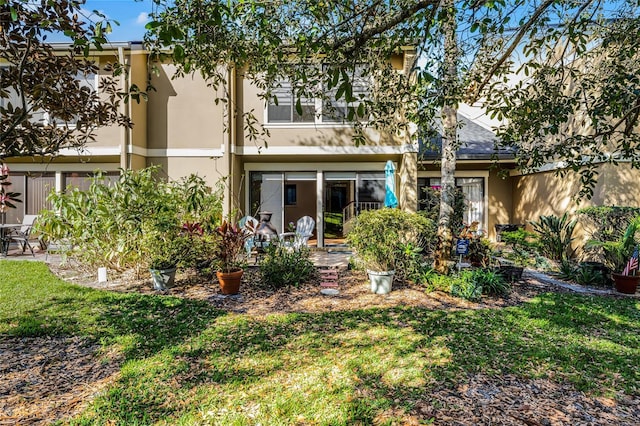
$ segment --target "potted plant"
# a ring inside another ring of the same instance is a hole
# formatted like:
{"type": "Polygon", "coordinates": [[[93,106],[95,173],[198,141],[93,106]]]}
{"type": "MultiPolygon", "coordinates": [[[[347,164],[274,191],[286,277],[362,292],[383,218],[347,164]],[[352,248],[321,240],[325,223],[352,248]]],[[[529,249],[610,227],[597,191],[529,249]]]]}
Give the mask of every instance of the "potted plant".
{"type": "Polygon", "coordinates": [[[365,211],[355,218],[354,223],[347,235],[347,243],[355,252],[357,258],[369,275],[371,291],[377,294],[385,294],[390,292],[395,274],[396,266],[401,264],[405,247],[409,244],[420,247],[424,242],[422,238],[430,227],[432,221],[422,216],[405,212],[397,209],[384,208],[382,209],[365,211]]]}
{"type": "Polygon", "coordinates": [[[252,235],[243,228],[226,220],[215,230],[219,238],[216,247],[216,263],[217,269],[216,274],[223,294],[238,294],[242,277],[247,260],[246,256],[245,245],[246,240],[252,235]]]}
{"type": "Polygon", "coordinates": [[[162,231],[156,230],[145,233],[145,241],[149,258],[149,268],[155,290],[164,291],[173,286],[177,269],[178,267],[187,266],[189,254],[191,250],[192,243],[189,236],[176,227],[175,229],[162,231]]]}
{"type": "Polygon", "coordinates": [[[503,232],[501,236],[501,240],[510,247],[510,251],[502,253],[507,263],[502,262],[498,268],[498,272],[508,281],[512,282],[521,279],[523,273],[524,267],[531,265],[537,249],[536,235],[522,228],[518,228],[517,230],[509,232],[503,232]]]}
{"type": "Polygon", "coordinates": [[[623,233],[614,241],[609,241],[589,240],[585,246],[585,250],[600,250],[605,264],[612,272],[611,276],[614,282],[616,290],[622,293],[631,294],[635,294],[640,278],[638,274],[638,241],[637,234],[640,229],[640,217],[636,217],[629,224],[623,233]]]}

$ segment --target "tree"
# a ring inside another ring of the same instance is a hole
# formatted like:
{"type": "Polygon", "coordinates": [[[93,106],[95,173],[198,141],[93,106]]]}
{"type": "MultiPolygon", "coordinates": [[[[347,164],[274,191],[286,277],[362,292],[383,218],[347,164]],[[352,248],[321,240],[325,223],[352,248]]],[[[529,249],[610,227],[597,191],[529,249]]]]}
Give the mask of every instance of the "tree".
{"type": "Polygon", "coordinates": [[[100,71],[98,65],[88,58],[91,49],[101,49],[106,40],[105,36],[110,30],[110,22],[86,23],[79,18],[84,0],[33,1],[29,0],[0,0],[0,108],[0,160],[11,157],[28,156],[49,156],[57,154],[63,148],[81,148],[94,139],[96,127],[117,123],[124,126],[131,126],[129,119],[119,111],[119,105],[128,94],[120,93],[116,77],[126,71],[122,64],[114,63],[101,70],[113,76],[101,78],[101,94],[81,82],[100,71]],[[51,34],[63,34],[70,40],[67,48],[55,48],[46,40],[51,34]]]}
{"type": "MultiPolygon", "coordinates": [[[[519,115],[500,130],[507,144],[519,148],[520,163],[533,166],[574,153],[565,149],[566,140],[548,144],[548,150],[538,150],[539,139],[555,134],[552,125],[583,108],[591,109],[596,122],[622,120],[626,129],[633,129],[637,123],[637,108],[630,111],[619,102],[609,109],[601,80],[591,78],[589,94],[599,101],[579,102],[585,91],[568,101],[562,114],[553,116],[533,107],[550,105],[553,100],[563,99],[566,80],[559,79],[569,60],[577,64],[585,53],[600,49],[599,57],[612,57],[610,70],[618,75],[616,89],[623,90],[623,83],[636,75],[637,48],[623,49],[624,61],[619,53],[623,32],[613,30],[621,19],[637,31],[637,2],[632,0],[618,2],[563,0],[543,0],[539,2],[520,0],[455,1],[417,0],[246,0],[242,1],[154,0],[156,5],[148,40],[158,51],[169,46],[173,47],[173,58],[183,74],[198,70],[215,88],[224,87],[229,66],[242,72],[262,89],[264,99],[272,98],[272,90],[283,77],[291,81],[298,98],[297,109],[301,112],[300,98],[319,97],[329,108],[336,99],[343,99],[350,104],[345,118],[354,124],[356,144],[365,143],[361,118],[367,117],[367,125],[392,132],[405,133],[411,121],[419,124],[418,136],[426,141],[441,120],[444,132],[442,152],[442,199],[438,234],[441,240],[436,260],[438,270],[445,271],[451,247],[450,219],[455,168],[456,136],[456,108],[461,101],[473,102],[483,100],[492,113],[499,116],[519,115]],[[415,46],[417,59],[411,75],[400,75],[392,70],[387,60],[400,47],[415,46]],[[356,77],[375,74],[376,87],[372,96],[358,96],[353,89],[356,77]],[[510,84],[514,77],[534,71],[533,80],[510,84]],[[534,138],[520,138],[523,125],[534,138]],[[611,33],[601,44],[598,36],[611,33]],[[538,83],[553,82],[538,90],[538,83]]],[[[621,151],[622,156],[636,155],[632,145],[621,151]]],[[[632,90],[624,100],[636,100],[640,90],[632,90]]]]}

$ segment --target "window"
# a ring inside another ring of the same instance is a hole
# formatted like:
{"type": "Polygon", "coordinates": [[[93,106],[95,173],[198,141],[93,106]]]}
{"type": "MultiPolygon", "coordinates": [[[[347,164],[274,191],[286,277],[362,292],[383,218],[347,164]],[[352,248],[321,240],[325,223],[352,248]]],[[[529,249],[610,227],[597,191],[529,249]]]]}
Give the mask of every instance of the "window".
{"type": "MultiPolygon", "coordinates": [[[[76,188],[82,191],[87,191],[91,185],[92,179],[95,175],[95,173],[79,172],[67,172],[63,174],[64,178],[63,188],[76,188]]],[[[118,181],[120,176],[120,172],[107,172],[102,174],[103,183],[112,184],[118,181]]]]}
{"type": "Polygon", "coordinates": [[[285,205],[292,206],[297,204],[297,185],[295,184],[285,184],[285,205]]]}
{"type": "MultiPolygon", "coordinates": [[[[30,98],[26,98],[27,106],[31,115],[30,122],[45,125],[55,124],[60,125],[66,124],[72,126],[76,125],[77,117],[74,117],[66,123],[59,119],[54,122],[48,113],[41,109],[33,109],[33,104],[30,98]]],[[[87,102],[90,102],[90,99],[97,90],[97,79],[98,77],[96,73],[78,73],[75,78],[79,82],[79,91],[85,91],[87,102]]],[[[14,108],[22,108],[22,100],[14,87],[5,87],[6,95],[0,98],[0,106],[4,111],[10,104],[14,108]]],[[[0,73],[4,70],[8,70],[9,66],[0,66],[0,73]]]]}
{"type": "MultiPolygon", "coordinates": [[[[457,188],[463,193],[466,205],[466,210],[463,216],[463,222],[470,223],[478,220],[481,229],[484,225],[484,178],[456,178],[455,182],[457,188]]],[[[434,208],[438,208],[439,200],[430,196],[428,189],[441,190],[441,180],[438,178],[418,178],[418,184],[419,210],[430,210],[434,208]]]]}
{"type": "MultiPolygon", "coordinates": [[[[79,90],[85,92],[85,96],[82,98],[86,100],[87,105],[90,105],[92,95],[97,91],[97,74],[93,73],[78,73],[75,77],[79,84],[79,90]]],[[[79,118],[76,115],[66,122],[67,126],[68,125],[74,126],[79,118]]],[[[49,116],[45,112],[44,117],[48,124],[49,116]]],[[[56,122],[59,126],[66,123],[62,121],[58,120],[56,122]]]]}
{"type": "Polygon", "coordinates": [[[302,115],[299,114],[296,107],[297,98],[290,82],[282,81],[277,88],[273,90],[274,99],[269,100],[268,111],[268,123],[302,123],[306,122],[313,123],[315,120],[315,100],[301,97],[300,102],[302,109],[302,115]]]}
{"type": "MultiPolygon", "coordinates": [[[[327,97],[323,103],[308,97],[300,97],[301,115],[296,107],[298,99],[296,91],[289,81],[281,80],[272,91],[273,98],[269,100],[267,107],[267,123],[343,123],[348,117],[350,108],[357,110],[361,102],[368,96],[371,84],[370,77],[366,75],[364,66],[359,66],[348,74],[352,83],[351,92],[348,97],[350,101],[348,102],[339,86],[331,86],[327,80],[324,84],[324,92],[327,97]],[[339,91],[341,96],[339,100],[335,99],[339,91]]],[[[327,75],[333,72],[329,65],[323,65],[323,71],[327,75]]],[[[357,119],[363,120],[362,116],[357,119]]]]}
{"type": "MultiPolygon", "coordinates": [[[[349,76],[351,83],[352,97],[352,101],[348,102],[346,94],[341,95],[339,100],[335,99],[337,94],[340,89],[339,86],[330,88],[325,84],[325,91],[327,98],[323,106],[322,117],[322,122],[344,122],[348,117],[348,108],[351,107],[357,109],[359,105],[369,95],[370,83],[369,78],[365,75],[365,70],[363,66],[357,66],[354,71],[350,71],[349,76]]],[[[323,68],[327,74],[332,71],[326,64],[323,68]]]]}

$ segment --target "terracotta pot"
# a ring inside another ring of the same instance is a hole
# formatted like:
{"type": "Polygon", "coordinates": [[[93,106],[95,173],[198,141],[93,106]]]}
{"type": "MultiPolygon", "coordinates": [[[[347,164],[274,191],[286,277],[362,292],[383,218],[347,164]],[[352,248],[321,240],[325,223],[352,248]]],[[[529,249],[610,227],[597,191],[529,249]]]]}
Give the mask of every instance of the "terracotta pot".
{"type": "Polygon", "coordinates": [[[242,276],[244,271],[240,268],[239,270],[227,273],[219,271],[216,272],[216,275],[220,284],[222,294],[228,294],[226,295],[237,294],[239,291],[242,276]]]}
{"type": "Polygon", "coordinates": [[[636,276],[629,276],[615,273],[611,273],[612,277],[614,281],[615,288],[618,292],[628,294],[635,294],[640,280],[640,275],[636,276]]]}

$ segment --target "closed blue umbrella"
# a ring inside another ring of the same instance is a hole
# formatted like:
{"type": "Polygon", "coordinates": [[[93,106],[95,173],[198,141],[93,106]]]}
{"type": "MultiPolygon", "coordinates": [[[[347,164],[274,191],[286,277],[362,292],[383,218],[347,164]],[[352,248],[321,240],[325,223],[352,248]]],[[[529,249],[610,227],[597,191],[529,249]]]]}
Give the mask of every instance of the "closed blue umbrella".
{"type": "Polygon", "coordinates": [[[390,159],[385,166],[385,207],[396,208],[398,205],[398,200],[395,193],[395,165],[390,159]]]}

